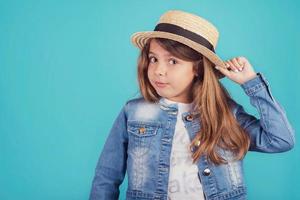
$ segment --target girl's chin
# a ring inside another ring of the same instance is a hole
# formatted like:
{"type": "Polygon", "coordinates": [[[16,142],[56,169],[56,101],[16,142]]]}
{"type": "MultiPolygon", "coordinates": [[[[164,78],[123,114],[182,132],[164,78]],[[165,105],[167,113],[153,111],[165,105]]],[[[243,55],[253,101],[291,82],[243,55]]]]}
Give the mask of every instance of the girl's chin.
{"type": "Polygon", "coordinates": [[[162,97],[167,98],[171,96],[173,96],[168,93],[162,91],[156,90],[157,94],[162,97]]]}

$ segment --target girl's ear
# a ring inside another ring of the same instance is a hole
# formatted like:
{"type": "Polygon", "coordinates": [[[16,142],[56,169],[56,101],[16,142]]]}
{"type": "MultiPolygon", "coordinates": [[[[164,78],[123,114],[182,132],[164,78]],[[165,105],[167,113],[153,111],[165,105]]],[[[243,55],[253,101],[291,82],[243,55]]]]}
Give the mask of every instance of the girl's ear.
{"type": "Polygon", "coordinates": [[[196,77],[200,76],[198,74],[197,67],[194,67],[193,70],[194,76],[196,77]]]}
{"type": "Polygon", "coordinates": [[[198,77],[200,72],[201,71],[199,71],[203,64],[202,65],[203,61],[202,59],[200,60],[195,63],[194,70],[193,70],[196,77],[198,77]]]}

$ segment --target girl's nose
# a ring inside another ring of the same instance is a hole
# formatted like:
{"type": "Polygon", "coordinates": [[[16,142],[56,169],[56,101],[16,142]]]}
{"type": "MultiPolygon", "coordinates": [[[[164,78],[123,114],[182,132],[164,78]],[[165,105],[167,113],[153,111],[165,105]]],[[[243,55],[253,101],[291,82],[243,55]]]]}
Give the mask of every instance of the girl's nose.
{"type": "Polygon", "coordinates": [[[157,66],[155,70],[155,74],[158,76],[166,75],[166,67],[161,63],[162,64],[157,64],[157,66]]]}

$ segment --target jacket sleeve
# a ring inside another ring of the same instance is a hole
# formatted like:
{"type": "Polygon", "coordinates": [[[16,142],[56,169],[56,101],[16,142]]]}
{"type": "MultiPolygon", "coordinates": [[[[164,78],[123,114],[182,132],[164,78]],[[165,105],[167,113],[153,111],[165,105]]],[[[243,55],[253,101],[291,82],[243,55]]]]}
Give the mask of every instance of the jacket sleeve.
{"type": "Polygon", "coordinates": [[[120,191],[119,192],[119,187],[123,181],[126,172],[127,154],[127,146],[128,142],[127,131],[127,119],[125,110],[126,108],[126,104],[122,109],[119,114],[115,120],[113,125],[107,138],[95,169],[95,174],[93,180],[89,200],[97,200],[118,199],[120,191]]]}
{"type": "Polygon", "coordinates": [[[258,111],[261,119],[259,119],[245,112],[244,108],[241,105],[237,104],[236,117],[241,126],[243,127],[250,136],[251,141],[249,150],[254,151],[272,153],[277,153],[287,151],[293,148],[295,141],[294,130],[290,124],[287,118],[286,114],[284,110],[280,105],[274,98],[271,93],[268,81],[261,73],[257,73],[258,76],[248,81],[241,85],[245,92],[250,98],[250,102],[258,111]]]}

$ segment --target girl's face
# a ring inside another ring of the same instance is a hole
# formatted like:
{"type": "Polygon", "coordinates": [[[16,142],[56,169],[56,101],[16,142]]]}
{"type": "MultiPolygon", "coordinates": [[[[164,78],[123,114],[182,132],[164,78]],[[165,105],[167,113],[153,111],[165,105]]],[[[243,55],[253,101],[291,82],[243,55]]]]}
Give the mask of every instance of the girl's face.
{"type": "Polygon", "coordinates": [[[190,99],[190,91],[195,74],[193,67],[193,62],[185,61],[175,57],[169,54],[169,52],[164,49],[153,39],[150,44],[150,48],[148,56],[149,57],[148,76],[151,84],[159,95],[173,101],[184,103],[189,103],[193,100],[190,99]]]}

